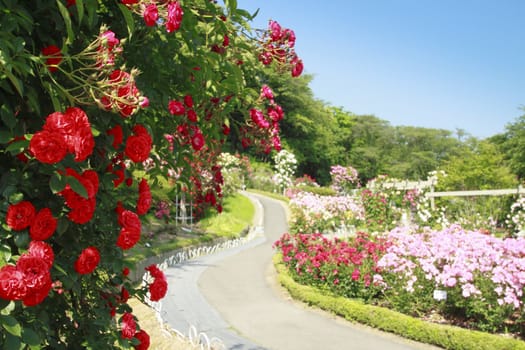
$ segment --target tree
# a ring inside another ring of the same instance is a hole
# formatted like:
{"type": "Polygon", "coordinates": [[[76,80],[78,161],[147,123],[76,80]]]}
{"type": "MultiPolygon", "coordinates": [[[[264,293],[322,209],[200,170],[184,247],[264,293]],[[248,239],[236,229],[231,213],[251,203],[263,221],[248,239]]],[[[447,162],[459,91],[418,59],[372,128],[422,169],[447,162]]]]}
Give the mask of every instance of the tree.
{"type": "Polygon", "coordinates": [[[453,156],[440,167],[447,175],[439,181],[439,189],[452,191],[457,190],[473,190],[488,189],[511,188],[517,185],[516,179],[507,165],[502,154],[496,145],[488,141],[479,141],[474,138],[470,138],[467,143],[462,149],[461,153],[453,156]]]}
{"type": "Polygon", "coordinates": [[[514,121],[514,122],[507,125],[503,134],[494,136],[491,140],[500,146],[503,151],[511,169],[517,175],[519,179],[525,178],[525,114],[514,121]]]}

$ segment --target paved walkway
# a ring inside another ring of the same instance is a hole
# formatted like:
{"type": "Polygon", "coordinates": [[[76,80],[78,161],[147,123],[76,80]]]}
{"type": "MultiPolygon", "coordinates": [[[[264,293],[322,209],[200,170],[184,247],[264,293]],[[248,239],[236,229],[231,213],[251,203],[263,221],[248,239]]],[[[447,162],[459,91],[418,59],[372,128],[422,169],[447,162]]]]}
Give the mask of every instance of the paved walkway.
{"type": "Polygon", "coordinates": [[[377,349],[396,350],[425,349],[437,349],[434,347],[409,341],[393,335],[350,323],[327,313],[307,307],[290,299],[276,282],[272,261],[273,253],[272,244],[287,230],[285,210],[278,201],[255,195],[263,210],[258,212],[264,228],[261,235],[244,246],[236,249],[191,261],[167,271],[170,286],[168,296],[163,303],[164,318],[174,328],[184,332],[192,324],[200,331],[204,332],[210,337],[216,337],[222,340],[228,349],[323,350],[338,349],[367,350],[377,349]]]}

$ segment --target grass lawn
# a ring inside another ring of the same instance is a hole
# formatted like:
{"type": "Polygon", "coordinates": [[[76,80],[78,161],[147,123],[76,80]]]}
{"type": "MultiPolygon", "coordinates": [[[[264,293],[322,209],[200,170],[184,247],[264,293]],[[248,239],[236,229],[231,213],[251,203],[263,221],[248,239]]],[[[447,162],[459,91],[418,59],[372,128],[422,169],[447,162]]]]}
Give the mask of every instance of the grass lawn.
{"type": "Polygon", "coordinates": [[[127,262],[134,263],[143,260],[148,257],[190,246],[208,242],[218,238],[235,238],[240,236],[243,230],[252,225],[255,209],[250,199],[240,194],[235,194],[224,199],[223,206],[223,212],[219,214],[214,210],[210,210],[202,220],[191,226],[174,223],[164,223],[159,221],[151,213],[148,218],[147,223],[143,225],[143,234],[139,243],[127,252],[127,262]]]}

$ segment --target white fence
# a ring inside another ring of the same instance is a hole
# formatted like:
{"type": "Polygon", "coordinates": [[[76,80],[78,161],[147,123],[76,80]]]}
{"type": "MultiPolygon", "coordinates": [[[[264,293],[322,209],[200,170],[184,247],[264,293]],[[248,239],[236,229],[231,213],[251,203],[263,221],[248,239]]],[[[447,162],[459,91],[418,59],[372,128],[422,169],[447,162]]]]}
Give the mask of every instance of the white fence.
{"type": "MultiPolygon", "coordinates": [[[[386,188],[394,188],[400,190],[406,190],[415,189],[422,190],[429,189],[429,191],[425,193],[425,197],[430,198],[431,204],[431,208],[434,209],[435,207],[434,199],[440,197],[463,197],[486,196],[518,195],[525,194],[525,188],[520,185],[516,188],[510,189],[477,190],[459,191],[442,191],[434,192],[434,183],[431,179],[426,181],[409,181],[389,182],[381,183],[381,187],[386,188]]],[[[374,189],[374,186],[370,187],[374,189]]]]}

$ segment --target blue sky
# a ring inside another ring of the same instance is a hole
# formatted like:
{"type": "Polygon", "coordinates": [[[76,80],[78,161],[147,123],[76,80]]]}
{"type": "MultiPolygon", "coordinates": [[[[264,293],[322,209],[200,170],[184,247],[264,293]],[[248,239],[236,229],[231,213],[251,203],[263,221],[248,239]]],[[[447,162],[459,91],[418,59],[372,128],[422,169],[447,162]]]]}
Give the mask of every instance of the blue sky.
{"type": "Polygon", "coordinates": [[[261,9],[252,26],[265,29],[269,18],[276,20],[283,26],[295,30],[297,38],[296,50],[305,63],[305,72],[315,76],[311,86],[315,96],[329,104],[357,114],[372,114],[393,124],[446,129],[453,131],[459,128],[476,137],[485,138],[504,131],[506,125],[525,113],[522,108],[525,104],[525,0],[329,0],[325,1],[303,0],[238,0],[238,7],[251,11],[261,9]]]}

